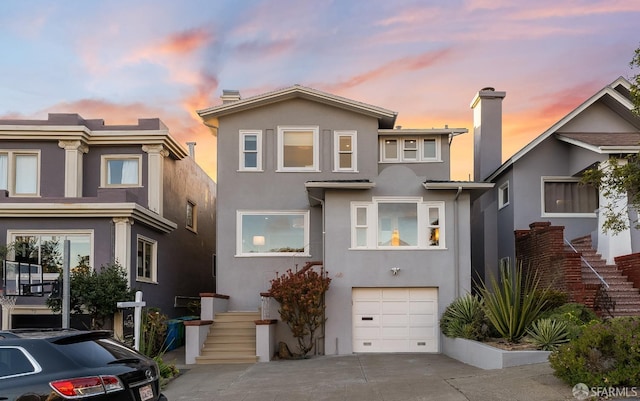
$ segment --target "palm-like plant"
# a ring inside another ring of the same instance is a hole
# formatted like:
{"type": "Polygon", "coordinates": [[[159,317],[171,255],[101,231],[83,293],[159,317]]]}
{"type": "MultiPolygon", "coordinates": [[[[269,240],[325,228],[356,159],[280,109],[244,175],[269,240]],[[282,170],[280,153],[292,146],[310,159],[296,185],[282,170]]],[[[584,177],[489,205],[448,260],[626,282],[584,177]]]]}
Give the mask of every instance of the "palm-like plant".
{"type": "Polygon", "coordinates": [[[527,332],[537,346],[543,350],[552,351],[556,349],[561,344],[569,341],[568,337],[569,333],[566,323],[561,321],[547,318],[543,318],[533,322],[527,332]]]}
{"type": "Polygon", "coordinates": [[[480,282],[480,292],[484,300],[485,310],[488,318],[502,338],[512,342],[518,342],[525,334],[531,323],[538,319],[546,303],[546,289],[539,289],[540,280],[537,274],[524,274],[521,263],[512,271],[505,267],[501,268],[501,282],[492,275],[488,285],[484,282],[480,282]]]}

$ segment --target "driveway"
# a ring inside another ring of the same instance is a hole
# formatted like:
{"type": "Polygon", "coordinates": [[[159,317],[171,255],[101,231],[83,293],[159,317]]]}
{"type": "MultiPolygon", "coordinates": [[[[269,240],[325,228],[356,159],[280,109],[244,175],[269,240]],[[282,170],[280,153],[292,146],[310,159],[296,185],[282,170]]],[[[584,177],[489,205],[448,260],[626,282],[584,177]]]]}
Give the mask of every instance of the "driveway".
{"type": "Polygon", "coordinates": [[[302,400],[408,401],[414,400],[463,401],[516,401],[575,400],[571,393],[571,387],[554,377],[552,370],[547,363],[495,370],[483,370],[461,363],[441,354],[356,354],[343,356],[323,356],[300,360],[282,360],[250,365],[195,365],[179,366],[183,374],[169,383],[164,392],[170,400],[227,400],[231,401],[302,400]]]}

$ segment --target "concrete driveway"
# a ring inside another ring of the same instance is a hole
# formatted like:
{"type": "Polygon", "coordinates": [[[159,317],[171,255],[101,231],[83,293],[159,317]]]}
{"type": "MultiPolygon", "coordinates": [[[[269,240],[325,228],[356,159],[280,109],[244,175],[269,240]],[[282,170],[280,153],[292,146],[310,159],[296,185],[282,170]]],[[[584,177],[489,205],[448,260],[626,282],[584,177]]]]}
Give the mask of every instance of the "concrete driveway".
{"type": "MultiPolygon", "coordinates": [[[[287,400],[334,400],[399,401],[422,400],[455,401],[515,401],[575,400],[571,393],[571,387],[554,377],[552,370],[547,363],[495,370],[482,370],[459,362],[444,355],[434,354],[356,354],[358,355],[314,357],[302,360],[282,360],[250,365],[193,365],[181,366],[179,359],[174,362],[183,371],[182,375],[170,382],[163,392],[171,400],[240,400],[244,401],[287,400]]],[[[172,361],[169,354],[164,360],[172,361]]]]}

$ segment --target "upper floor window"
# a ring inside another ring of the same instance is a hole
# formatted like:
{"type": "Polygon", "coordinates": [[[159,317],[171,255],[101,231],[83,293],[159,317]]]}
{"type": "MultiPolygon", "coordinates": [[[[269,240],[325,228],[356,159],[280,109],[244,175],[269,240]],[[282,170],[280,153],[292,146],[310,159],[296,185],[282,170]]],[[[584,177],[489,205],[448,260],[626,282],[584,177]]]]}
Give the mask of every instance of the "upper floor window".
{"type": "Polygon", "coordinates": [[[237,256],[282,256],[297,253],[309,256],[309,211],[237,211],[237,256]]]}
{"type": "Polygon", "coordinates": [[[104,187],[133,187],[142,185],[142,175],[141,171],[142,155],[102,155],[102,166],[101,185],[104,187]]]}
{"type": "Polygon", "coordinates": [[[357,171],[356,139],[356,131],[334,131],[334,171],[346,171],[353,172],[357,171]]]}
{"type": "Polygon", "coordinates": [[[195,203],[191,201],[188,200],[186,206],[186,227],[192,231],[196,231],[197,229],[197,208],[195,203]]]}
{"type": "Polygon", "coordinates": [[[262,131],[256,130],[240,130],[240,160],[239,171],[262,171],[262,131]]]}
{"type": "Polygon", "coordinates": [[[0,150],[0,190],[8,190],[10,196],[38,196],[39,194],[40,151],[16,150],[6,151],[0,150]]]}
{"type": "Polygon", "coordinates": [[[543,208],[542,212],[543,216],[561,216],[584,217],[595,217],[595,212],[598,207],[599,194],[595,187],[588,185],[580,184],[579,178],[569,177],[542,177],[542,194],[543,208]]]}
{"type": "Polygon", "coordinates": [[[499,209],[503,208],[509,204],[509,183],[508,181],[499,186],[498,191],[498,205],[499,209]]]}
{"type": "Polygon", "coordinates": [[[423,202],[422,198],[376,197],[370,202],[353,202],[351,211],[352,229],[352,248],[377,249],[417,249],[444,248],[444,226],[443,222],[444,214],[444,202],[423,202]]]}
{"type": "Polygon", "coordinates": [[[440,137],[419,137],[418,136],[405,138],[399,137],[380,137],[380,156],[381,162],[422,162],[441,161],[440,146],[440,137]]]}
{"type": "Polygon", "coordinates": [[[278,171],[319,171],[319,128],[316,126],[278,126],[278,171]]]}
{"type": "Polygon", "coordinates": [[[137,241],[137,281],[157,282],[157,242],[148,238],[142,236],[138,236],[137,241]]]}

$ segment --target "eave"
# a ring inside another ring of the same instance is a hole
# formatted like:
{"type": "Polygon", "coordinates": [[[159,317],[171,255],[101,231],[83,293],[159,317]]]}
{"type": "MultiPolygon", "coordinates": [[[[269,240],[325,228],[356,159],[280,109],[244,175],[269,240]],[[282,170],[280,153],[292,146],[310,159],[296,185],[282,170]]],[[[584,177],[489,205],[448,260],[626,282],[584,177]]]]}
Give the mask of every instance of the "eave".
{"type": "Polygon", "coordinates": [[[177,224],[142,207],[138,204],[126,202],[128,203],[0,203],[0,218],[120,218],[130,218],[139,223],[155,229],[163,233],[169,233],[177,228],[177,224]]]}
{"type": "Polygon", "coordinates": [[[295,85],[290,87],[239,100],[225,103],[197,111],[198,115],[204,120],[208,120],[219,117],[291,99],[298,98],[306,99],[377,118],[381,127],[390,128],[394,126],[397,115],[396,112],[376,106],[342,97],[299,85],[295,85]]]}
{"type": "Polygon", "coordinates": [[[307,191],[310,205],[313,206],[318,206],[325,198],[325,193],[327,189],[336,190],[366,190],[374,188],[376,185],[375,183],[367,180],[358,180],[356,181],[310,181],[305,183],[305,187],[307,191]]]}

